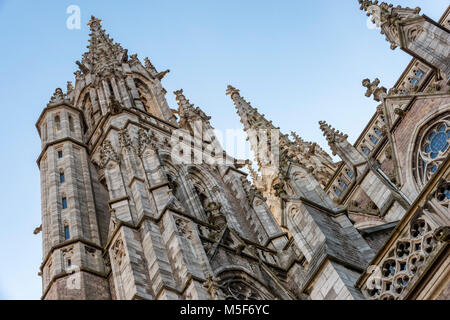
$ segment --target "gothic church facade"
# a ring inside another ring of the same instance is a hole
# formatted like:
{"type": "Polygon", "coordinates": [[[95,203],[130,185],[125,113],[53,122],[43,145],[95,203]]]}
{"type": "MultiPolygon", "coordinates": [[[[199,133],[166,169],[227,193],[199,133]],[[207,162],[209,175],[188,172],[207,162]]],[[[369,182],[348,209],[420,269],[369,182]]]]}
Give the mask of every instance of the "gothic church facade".
{"type": "Polygon", "coordinates": [[[159,72],[146,57],[144,63],[112,40],[102,28],[101,21],[93,17],[89,23],[91,31],[88,50],[77,64],[80,68],[75,74],[75,85],[68,83],[66,93],[58,88],[36,123],[42,143],[42,151],[37,161],[41,173],[42,225],[35,233],[42,233],[43,259],[40,269],[43,290],[41,299],[111,299],[115,300],[210,299],[354,300],[369,299],[450,299],[449,279],[450,165],[450,6],[440,21],[434,21],[416,9],[397,7],[376,1],[359,0],[362,9],[374,18],[393,49],[399,47],[411,55],[412,60],[394,87],[388,90],[380,85],[380,80],[363,80],[368,93],[379,105],[357,141],[352,145],[345,135],[325,122],[319,124],[334,154],[343,160],[337,163],[316,143],[304,141],[295,133],[278,136],[277,166],[262,160],[265,152],[254,132],[276,132],[277,128],[245,100],[238,89],[229,85],[226,93],[234,104],[257,158],[254,166],[248,166],[248,175],[243,168],[248,163],[234,159],[221,150],[211,129],[210,118],[199,108],[190,103],[181,90],[175,92],[178,110],[170,109],[162,82],[168,71],[159,72]],[[206,155],[206,161],[183,163],[182,159],[206,155]],[[182,129],[191,139],[174,137],[182,129]],[[217,155],[228,160],[222,163],[211,162],[217,155]],[[196,131],[206,132],[200,137],[194,135],[196,131]]]}

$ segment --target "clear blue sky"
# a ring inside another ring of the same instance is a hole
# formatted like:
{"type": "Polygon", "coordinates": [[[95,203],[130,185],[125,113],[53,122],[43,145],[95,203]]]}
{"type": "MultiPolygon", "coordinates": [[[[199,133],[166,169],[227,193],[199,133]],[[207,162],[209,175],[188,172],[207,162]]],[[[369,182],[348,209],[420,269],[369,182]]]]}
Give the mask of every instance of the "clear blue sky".
{"type": "MultiPolygon", "coordinates": [[[[361,83],[361,79],[379,77],[385,87],[392,86],[411,58],[400,50],[392,51],[378,30],[369,30],[366,24],[367,17],[360,11],[357,0],[336,1],[332,0],[313,1],[299,0],[264,1],[260,0],[192,1],[104,1],[47,1],[0,0],[0,22],[2,49],[0,53],[0,103],[2,114],[0,121],[1,172],[0,195],[1,205],[0,244],[0,299],[39,299],[41,295],[41,281],[37,275],[41,259],[41,236],[32,235],[34,228],[40,225],[40,179],[36,161],[40,151],[40,141],[34,125],[40,113],[57,87],[65,88],[66,81],[74,79],[75,63],[87,49],[89,31],[86,25],[92,13],[101,19],[108,33],[132,53],[138,53],[140,58],[148,56],[159,70],[169,68],[173,71],[163,80],[171,107],[177,106],[172,92],[182,87],[189,99],[212,117],[212,124],[218,129],[239,129],[240,124],[231,100],[225,96],[226,85],[231,84],[240,89],[241,93],[286,133],[295,130],[304,138],[327,145],[316,122],[326,120],[355,140],[374,112],[377,104],[366,98],[361,83]],[[66,25],[66,8],[73,4],[81,6],[82,30],[67,30],[66,25]]],[[[393,0],[397,4],[413,7],[421,6],[424,13],[437,20],[448,6],[448,0],[393,0]]]]}

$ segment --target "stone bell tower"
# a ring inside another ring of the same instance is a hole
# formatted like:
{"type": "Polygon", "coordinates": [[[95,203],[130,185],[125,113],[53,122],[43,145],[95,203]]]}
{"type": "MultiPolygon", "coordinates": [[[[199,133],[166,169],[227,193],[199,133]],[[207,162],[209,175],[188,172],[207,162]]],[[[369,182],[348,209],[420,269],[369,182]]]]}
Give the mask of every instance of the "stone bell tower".
{"type": "Polygon", "coordinates": [[[38,161],[41,172],[42,202],[43,262],[41,268],[43,280],[43,299],[215,299],[247,297],[292,299],[296,296],[286,288],[286,279],[279,279],[274,272],[278,260],[282,259],[277,250],[285,250],[288,241],[262,197],[248,181],[237,160],[227,155],[218,144],[207,115],[199,108],[190,103],[181,89],[175,92],[179,107],[177,111],[169,108],[161,81],[169,71],[158,72],[147,57],[143,65],[136,55],[130,55],[102,29],[100,20],[92,17],[89,26],[91,31],[88,50],[78,62],[75,85],[68,84],[67,93],[58,88],[36,125],[42,140],[42,153],[38,161]],[[197,162],[199,156],[205,160],[197,162]]]}

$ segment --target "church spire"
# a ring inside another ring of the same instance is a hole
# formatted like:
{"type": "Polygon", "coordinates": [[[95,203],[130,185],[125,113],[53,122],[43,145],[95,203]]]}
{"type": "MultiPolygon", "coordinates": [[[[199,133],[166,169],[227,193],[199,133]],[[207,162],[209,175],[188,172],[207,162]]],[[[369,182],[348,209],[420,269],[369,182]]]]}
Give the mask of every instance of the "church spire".
{"type": "Polygon", "coordinates": [[[265,115],[259,113],[257,108],[255,108],[241,96],[239,90],[231,86],[228,86],[227,93],[234,102],[238,114],[244,127],[244,131],[248,134],[251,148],[257,157],[258,166],[261,171],[264,166],[263,159],[270,159],[275,160],[272,157],[277,155],[271,153],[277,151],[279,154],[278,162],[282,170],[286,169],[289,163],[297,163],[311,170],[312,174],[322,186],[325,186],[329,179],[334,173],[336,166],[330,156],[315,143],[307,142],[300,138],[297,134],[293,134],[294,142],[288,136],[279,132],[279,128],[275,127],[272,122],[266,119],[265,115]],[[267,145],[262,144],[267,137],[267,145]],[[279,150],[273,149],[278,146],[271,144],[278,144],[279,150]],[[274,134],[279,136],[275,138],[274,134]]]}
{"type": "Polygon", "coordinates": [[[204,122],[208,123],[211,118],[204,113],[199,107],[195,107],[193,103],[192,105],[189,100],[185,96],[182,89],[174,92],[177,101],[179,106],[178,113],[180,117],[180,127],[182,127],[181,122],[186,123],[200,120],[204,122]]]}
{"type": "Polygon", "coordinates": [[[272,122],[266,119],[264,114],[260,114],[257,108],[253,108],[250,103],[245,100],[240,94],[239,90],[230,85],[229,85],[227,89],[226,94],[230,96],[234,103],[238,114],[241,118],[241,122],[244,126],[244,131],[264,129],[268,130],[275,129],[279,129],[274,126],[272,122]]]}
{"type": "Polygon", "coordinates": [[[207,116],[202,109],[191,104],[184,94],[183,89],[181,89],[174,92],[179,107],[177,112],[179,117],[179,127],[188,130],[193,136],[200,135],[204,141],[212,142],[215,138],[214,132],[211,130],[213,129],[210,123],[211,117],[207,116]]]}
{"type": "Polygon", "coordinates": [[[88,24],[91,32],[88,47],[89,51],[83,54],[82,62],[78,61],[76,63],[79,67],[81,72],[86,74],[89,73],[96,73],[108,68],[110,68],[116,64],[120,64],[123,60],[125,63],[128,59],[128,51],[123,49],[120,44],[114,43],[114,39],[111,38],[102,27],[101,20],[93,16],[92,16],[88,24]]]}

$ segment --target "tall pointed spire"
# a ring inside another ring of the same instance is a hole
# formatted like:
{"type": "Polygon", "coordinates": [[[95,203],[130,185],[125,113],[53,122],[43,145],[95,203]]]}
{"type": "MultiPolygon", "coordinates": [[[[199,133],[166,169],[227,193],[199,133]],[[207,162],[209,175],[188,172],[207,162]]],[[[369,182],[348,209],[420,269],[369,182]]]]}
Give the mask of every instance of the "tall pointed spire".
{"type": "Polygon", "coordinates": [[[267,156],[269,160],[275,155],[266,153],[270,151],[273,152],[272,142],[279,142],[279,157],[278,161],[281,172],[287,168],[289,163],[296,163],[306,168],[310,169],[317,181],[324,186],[328,180],[334,173],[336,166],[331,157],[315,143],[305,141],[296,134],[293,135],[294,141],[289,140],[289,136],[276,131],[280,129],[275,127],[272,122],[266,119],[265,115],[259,113],[257,108],[255,108],[240,95],[240,91],[232,86],[228,86],[227,93],[232,99],[239,115],[244,126],[244,131],[248,132],[251,148],[257,157],[258,168],[261,170],[264,165],[261,163],[267,156]],[[268,145],[264,148],[258,142],[263,140],[258,136],[266,133],[268,145]],[[275,133],[278,135],[278,140],[271,135],[275,133]],[[261,139],[255,139],[254,135],[261,139]]]}
{"type": "Polygon", "coordinates": [[[244,131],[262,129],[268,129],[266,130],[275,129],[279,129],[274,126],[272,122],[266,119],[264,114],[260,114],[257,108],[253,108],[250,103],[245,100],[240,94],[239,90],[230,85],[229,85],[227,89],[226,94],[230,96],[234,103],[238,114],[241,118],[241,122],[244,126],[244,131]]]}
{"type": "Polygon", "coordinates": [[[199,107],[194,107],[194,104],[191,104],[189,100],[185,96],[182,89],[174,92],[177,101],[179,106],[178,113],[180,117],[180,127],[187,123],[200,120],[208,123],[211,118],[204,113],[199,107]]]}
{"type": "Polygon", "coordinates": [[[119,43],[114,43],[114,40],[102,29],[101,20],[93,16],[92,16],[88,24],[91,32],[88,47],[89,51],[84,54],[81,62],[76,62],[80,69],[84,73],[88,73],[92,72],[96,73],[121,62],[128,59],[128,52],[121,47],[119,43]]]}
{"type": "MultiPolygon", "coordinates": [[[[178,110],[179,119],[178,124],[180,128],[188,130],[192,136],[200,136],[203,141],[211,142],[215,140],[216,138],[211,126],[210,121],[211,117],[207,116],[203,110],[198,107],[195,107],[185,96],[182,89],[181,89],[174,92],[179,107],[178,110]]],[[[218,149],[220,147],[217,145],[218,149]]]]}

